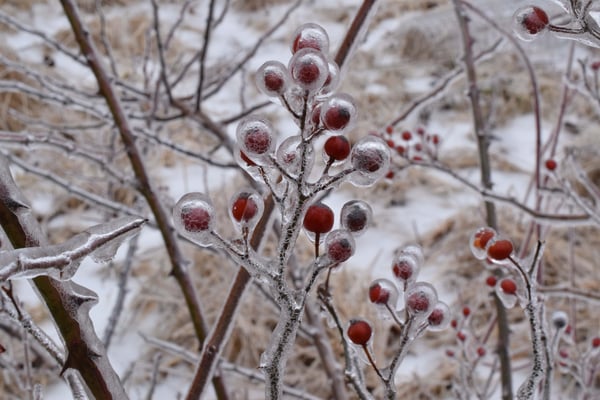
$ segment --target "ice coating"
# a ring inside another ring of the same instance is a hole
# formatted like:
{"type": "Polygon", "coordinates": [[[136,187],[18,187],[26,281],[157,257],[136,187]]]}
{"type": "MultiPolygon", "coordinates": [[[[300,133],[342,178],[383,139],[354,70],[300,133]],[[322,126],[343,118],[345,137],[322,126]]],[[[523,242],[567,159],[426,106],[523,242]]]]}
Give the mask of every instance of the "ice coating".
{"type": "Polygon", "coordinates": [[[399,291],[395,284],[389,280],[382,278],[372,282],[369,288],[368,295],[369,301],[378,307],[387,309],[388,307],[394,310],[398,301],[399,291]]]}
{"type": "Polygon", "coordinates": [[[370,205],[364,201],[360,200],[353,200],[345,203],[342,208],[340,218],[342,227],[350,231],[353,235],[358,236],[364,233],[369,228],[372,223],[372,217],[373,213],[370,205]]]}
{"type": "Polygon", "coordinates": [[[356,245],[352,235],[347,229],[338,229],[330,232],[325,239],[325,254],[332,263],[340,263],[346,261],[354,254],[356,245]]]}
{"type": "Polygon", "coordinates": [[[173,219],[176,230],[185,237],[203,246],[210,246],[212,242],[211,232],[213,231],[215,222],[215,212],[214,207],[210,199],[205,194],[197,192],[193,192],[185,195],[175,204],[173,211],[173,219]]]}
{"type": "Polygon", "coordinates": [[[351,164],[355,171],[349,178],[352,183],[357,186],[369,186],[373,184],[388,172],[390,163],[390,153],[389,146],[380,138],[373,135],[368,135],[354,145],[350,156],[351,164]]]}
{"type": "Polygon", "coordinates": [[[256,82],[258,87],[262,92],[271,97],[276,97],[282,95],[289,85],[289,73],[285,65],[279,61],[271,60],[266,62],[257,70],[256,77],[256,82]]]}
{"type": "Polygon", "coordinates": [[[343,93],[333,95],[321,106],[320,117],[323,124],[328,130],[340,133],[351,130],[355,126],[357,119],[357,108],[354,99],[349,94],[343,93]]]}
{"type": "Polygon", "coordinates": [[[298,135],[294,135],[284,140],[277,149],[276,154],[276,158],[279,165],[283,167],[287,173],[296,178],[301,171],[303,159],[305,173],[310,173],[314,164],[315,157],[314,146],[310,143],[303,143],[302,137],[298,135]]]}
{"type": "Polygon", "coordinates": [[[438,302],[437,293],[434,287],[430,284],[426,282],[419,282],[412,285],[407,289],[404,295],[405,302],[405,306],[410,315],[418,319],[424,319],[428,317],[438,302]]]}
{"type": "Polygon", "coordinates": [[[126,240],[139,232],[145,220],[133,217],[123,217],[91,228],[77,235],[61,244],[41,247],[32,247],[0,252],[0,282],[8,279],[29,278],[45,275],[61,280],[67,280],[72,278],[84,257],[91,256],[95,259],[98,253],[112,257],[117,248],[126,240]]]}
{"type": "Polygon", "coordinates": [[[295,53],[289,63],[289,69],[293,80],[300,88],[312,94],[322,88],[328,76],[329,72],[328,63],[322,53],[311,48],[304,48],[295,53]]]}
{"type": "Polygon", "coordinates": [[[323,27],[315,23],[305,23],[296,29],[294,33],[291,48],[293,54],[302,49],[311,48],[321,52],[324,54],[328,54],[329,50],[329,38],[327,33],[323,27]]]}
{"type": "Polygon", "coordinates": [[[254,189],[243,189],[234,194],[230,200],[229,209],[229,214],[234,226],[240,229],[244,228],[253,229],[259,221],[264,209],[264,202],[261,196],[254,189]]]}
{"type": "Polygon", "coordinates": [[[450,309],[446,303],[439,301],[435,306],[432,311],[429,315],[427,320],[428,324],[428,329],[432,331],[440,331],[446,329],[450,323],[452,318],[450,309]]]}
{"type": "Polygon", "coordinates": [[[268,156],[273,153],[275,146],[275,135],[273,127],[269,121],[256,116],[249,116],[244,119],[238,124],[236,132],[237,143],[243,153],[253,162],[259,165],[263,165],[268,163],[268,156]]]}

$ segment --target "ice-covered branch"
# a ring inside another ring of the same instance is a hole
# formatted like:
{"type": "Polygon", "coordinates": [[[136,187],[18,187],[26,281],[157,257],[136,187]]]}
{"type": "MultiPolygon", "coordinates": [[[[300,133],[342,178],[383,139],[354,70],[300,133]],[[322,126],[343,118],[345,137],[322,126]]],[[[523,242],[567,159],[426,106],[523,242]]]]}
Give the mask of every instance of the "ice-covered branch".
{"type": "Polygon", "coordinates": [[[81,261],[88,256],[101,260],[108,258],[114,255],[120,244],[129,237],[138,233],[145,220],[132,217],[124,217],[117,220],[95,226],[75,236],[62,244],[13,250],[0,253],[0,281],[19,278],[30,278],[42,275],[46,275],[61,280],[69,280],[77,270],[81,261]]]}

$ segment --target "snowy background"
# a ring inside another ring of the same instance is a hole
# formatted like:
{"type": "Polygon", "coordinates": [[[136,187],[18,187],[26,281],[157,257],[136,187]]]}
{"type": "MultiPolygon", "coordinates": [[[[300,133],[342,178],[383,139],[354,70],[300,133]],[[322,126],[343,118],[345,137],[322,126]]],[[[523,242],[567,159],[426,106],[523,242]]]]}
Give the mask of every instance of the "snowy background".
{"type": "MultiPolygon", "coordinates": [[[[345,184],[323,201],[336,211],[348,200],[358,198],[369,201],[374,210],[374,226],[357,241],[358,251],[332,279],[345,318],[360,314],[374,321],[377,335],[373,345],[377,358],[386,359],[385,341],[394,336],[389,321],[381,321],[363,293],[373,278],[391,278],[390,262],[397,248],[414,242],[424,247],[426,261],[420,279],[435,283],[441,297],[458,315],[466,303],[473,311],[472,330],[480,333],[491,315],[489,291],[484,282],[489,273],[469,255],[467,240],[472,231],[485,224],[481,195],[448,175],[427,166],[398,167],[393,177],[365,190],[345,184]]],[[[356,53],[344,69],[342,89],[356,98],[360,115],[358,126],[349,134],[353,141],[371,132],[384,133],[385,127],[461,65],[462,45],[451,1],[382,0],[356,53]]],[[[127,285],[126,303],[107,354],[133,400],[147,398],[154,372],[159,371],[152,399],[174,399],[184,395],[194,370],[194,365],[147,342],[147,336],[169,341],[195,352],[194,338],[179,291],[167,275],[169,270],[158,231],[146,226],[140,234],[127,285]]],[[[531,87],[524,65],[512,45],[506,40],[477,66],[483,106],[493,140],[491,146],[493,191],[531,206],[535,203],[530,191],[535,163],[535,120],[532,110],[531,87]]],[[[11,62],[93,94],[95,79],[87,68],[44,43],[38,36],[9,25],[3,16],[0,21],[2,133],[11,131],[65,138],[73,136],[90,148],[109,141],[110,125],[83,132],[49,127],[62,122],[61,107],[50,101],[15,99],[19,91],[9,86],[24,73],[11,62]]],[[[2,142],[1,147],[25,164],[13,167],[15,176],[52,241],[59,242],[79,231],[109,218],[113,213],[81,199],[72,188],[81,188],[102,196],[107,185],[100,170],[80,165],[77,157],[42,146],[2,142]],[[62,186],[38,173],[38,169],[61,178],[62,186]]],[[[560,134],[555,157],[560,167],[567,147],[583,149],[582,163],[591,176],[600,169],[596,158],[598,118],[592,101],[576,95],[582,73],[576,61],[569,80],[564,76],[572,43],[548,35],[535,42],[521,43],[536,72],[541,94],[542,138],[544,143],[556,129],[560,134]],[[573,89],[562,123],[556,126],[564,89],[573,89]]],[[[215,121],[225,121],[251,106],[268,100],[254,87],[253,72],[266,60],[289,61],[289,41],[296,27],[306,22],[317,22],[328,31],[334,53],[359,5],[356,0],[305,1],[267,38],[238,73],[202,106],[215,121]]],[[[460,73],[440,94],[420,105],[395,127],[395,133],[420,128],[440,136],[439,159],[464,179],[479,186],[477,151],[464,77],[460,73]]],[[[149,1],[110,1],[102,7],[121,80],[150,92],[160,72],[152,47],[152,7],[149,1]]],[[[234,1],[213,33],[207,56],[207,80],[216,79],[231,67],[288,11],[292,2],[284,0],[234,1]]],[[[147,141],[145,157],[166,205],[190,191],[208,192],[216,205],[224,204],[244,183],[237,168],[217,168],[147,141]]],[[[452,398],[448,388],[458,371],[458,363],[446,356],[446,349],[457,349],[454,330],[419,339],[399,371],[400,398],[452,398]]],[[[274,317],[258,291],[252,290],[224,357],[249,369],[255,369],[274,317]]],[[[99,294],[99,303],[90,313],[100,337],[105,332],[119,291],[118,281],[129,249],[123,245],[113,263],[99,264],[87,259],[73,279],[99,294]]],[[[186,245],[184,254],[192,260],[200,295],[210,318],[214,318],[236,269],[211,252],[186,245]]],[[[76,52],[67,21],[56,2],[0,1],[2,14],[43,33],[76,52]]],[[[180,67],[201,47],[208,1],[193,1],[174,36],[167,60],[180,67]]],[[[549,284],[566,275],[557,268],[568,258],[567,231],[580,246],[583,239],[595,243],[596,228],[568,229],[557,224],[554,230],[543,230],[548,239],[549,284]]],[[[191,120],[172,123],[151,123],[149,130],[161,138],[205,154],[214,144],[191,120]]],[[[316,366],[298,356],[290,370],[290,385],[326,399],[327,391],[309,371],[316,366]]],[[[500,231],[512,237],[518,249],[531,218],[516,208],[499,204],[500,231]]],[[[57,376],[57,369],[41,361],[33,375],[48,400],[69,398],[68,388],[57,376]]],[[[44,309],[26,281],[15,282],[24,308],[56,341],[60,341],[44,309]]],[[[510,32],[513,11],[529,1],[483,0],[472,2],[510,32]]],[[[515,321],[512,352],[516,367],[527,364],[527,334],[520,309],[513,309],[509,317],[515,321]]],[[[574,264],[585,266],[580,272],[590,280],[586,288],[592,290],[599,284],[591,245],[577,248],[574,264]]],[[[282,139],[294,133],[294,125],[281,106],[273,104],[259,110],[273,121],[282,139]]],[[[261,384],[231,374],[233,398],[262,399],[261,384]]],[[[501,36],[476,18],[471,25],[476,52],[487,48],[501,36]]],[[[586,316],[573,347],[598,334],[598,315],[583,304],[576,313],[586,316]]],[[[162,1],[158,10],[164,33],[179,17],[182,1],[162,1]]],[[[86,124],[85,112],[103,111],[98,98],[81,96],[90,107],[77,118],[76,107],[65,107],[68,122],[86,124]]],[[[16,381],[8,366],[3,371],[0,398],[19,398],[16,381]]],[[[139,210],[139,200],[124,184],[121,191],[113,190],[111,200],[139,210]]],[[[172,95],[183,98],[196,92],[196,65],[172,95]]],[[[9,350],[0,357],[19,359],[19,342],[0,329],[0,342],[9,350]]],[[[81,2],[86,22],[98,30],[100,15],[91,0],[81,2]]],[[[573,58],[588,63],[600,57],[597,50],[576,45],[573,58]]],[[[128,107],[136,126],[144,127],[144,111],[156,105],[150,103],[128,107]]],[[[127,177],[132,177],[118,152],[113,166],[127,177]]],[[[484,380],[494,360],[489,355],[476,375],[484,380]]],[[[298,244],[300,258],[310,253],[310,243],[302,236],[298,244]]],[[[219,162],[233,162],[221,147],[210,155],[219,162]]],[[[218,210],[225,235],[232,232],[224,208],[218,210]]],[[[557,16],[561,10],[550,1],[536,1],[544,5],[557,16]]],[[[236,123],[223,124],[233,139],[236,123]]],[[[552,306],[565,310],[574,305],[558,302],[552,306]]],[[[493,353],[493,335],[486,347],[493,353]]],[[[514,385],[519,385],[521,374],[517,371],[514,385]]],[[[224,6],[217,2],[217,16],[224,6]]],[[[558,207],[560,199],[546,207],[558,207]]]]}

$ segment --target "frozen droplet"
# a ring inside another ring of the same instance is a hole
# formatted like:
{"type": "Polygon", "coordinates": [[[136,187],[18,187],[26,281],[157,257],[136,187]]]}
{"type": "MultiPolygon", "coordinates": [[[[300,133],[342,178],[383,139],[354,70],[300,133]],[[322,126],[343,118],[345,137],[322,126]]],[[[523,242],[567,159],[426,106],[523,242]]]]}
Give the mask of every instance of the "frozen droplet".
{"type": "Polygon", "coordinates": [[[451,316],[451,312],[447,304],[443,302],[438,302],[435,306],[432,311],[429,315],[427,320],[428,324],[428,329],[432,331],[440,331],[446,329],[450,323],[452,318],[451,316]]]}
{"type": "Polygon", "coordinates": [[[246,228],[252,230],[259,221],[264,209],[264,202],[261,196],[255,191],[251,189],[240,190],[231,198],[229,206],[229,214],[234,226],[241,230],[241,229],[246,228]]]}
{"type": "Polygon", "coordinates": [[[519,8],[514,14],[513,19],[513,29],[515,33],[521,40],[530,41],[542,36],[547,30],[549,23],[549,18],[545,11],[539,7],[535,6],[527,6],[519,8]]]}
{"type": "Polygon", "coordinates": [[[429,316],[438,302],[437,293],[434,287],[430,284],[426,282],[418,282],[408,287],[404,295],[405,301],[405,306],[409,314],[419,320],[423,320],[429,316]]]}
{"type": "Polygon", "coordinates": [[[329,71],[327,61],[322,53],[312,48],[304,48],[295,53],[289,63],[289,69],[294,82],[306,92],[313,93],[322,88],[327,78],[329,71]]]}
{"type": "Polygon", "coordinates": [[[370,205],[364,201],[360,200],[352,200],[344,204],[341,211],[341,225],[346,229],[356,236],[358,236],[365,232],[369,228],[372,223],[372,217],[373,213],[370,205]]]}
{"type": "Polygon", "coordinates": [[[410,245],[406,246],[400,250],[399,255],[408,255],[413,257],[417,263],[419,267],[423,265],[424,263],[424,256],[423,251],[421,246],[414,244],[415,245],[410,245]]]}
{"type": "Polygon", "coordinates": [[[331,264],[337,264],[346,261],[354,254],[356,245],[352,235],[347,229],[338,229],[330,232],[325,239],[325,254],[331,264]]]}
{"type": "Polygon", "coordinates": [[[502,265],[511,264],[510,258],[513,254],[514,247],[511,241],[505,237],[500,235],[496,235],[486,242],[486,256],[492,263],[502,265]]]}
{"type": "Polygon", "coordinates": [[[287,173],[292,176],[297,177],[301,170],[303,165],[306,174],[310,173],[314,164],[315,155],[314,154],[314,147],[312,143],[304,142],[301,136],[294,135],[284,140],[277,149],[276,156],[277,160],[281,167],[285,169],[287,173]]]}
{"type": "Polygon", "coordinates": [[[556,330],[560,330],[566,327],[568,323],[568,316],[566,312],[562,311],[556,311],[552,313],[552,324],[556,330]]]}
{"type": "Polygon", "coordinates": [[[369,186],[373,184],[388,172],[390,163],[390,153],[389,146],[380,138],[373,135],[368,135],[355,144],[352,149],[350,158],[352,167],[356,170],[349,177],[350,181],[357,186],[369,186]]]}
{"type": "Polygon", "coordinates": [[[356,123],[357,117],[357,109],[353,98],[349,94],[343,93],[339,93],[331,96],[328,100],[324,102],[320,112],[320,117],[323,124],[328,130],[338,132],[344,132],[352,129],[356,123]]]}
{"type": "Polygon", "coordinates": [[[278,61],[271,60],[264,63],[257,71],[255,79],[258,87],[262,92],[271,97],[277,97],[282,95],[286,90],[289,85],[289,79],[290,79],[288,70],[285,65],[278,61]]]}
{"type": "Polygon", "coordinates": [[[502,302],[505,308],[513,308],[516,304],[518,300],[517,294],[518,288],[516,281],[512,278],[503,278],[495,288],[497,296],[502,302]]]}
{"type": "Polygon", "coordinates": [[[487,255],[486,246],[490,239],[491,239],[497,235],[495,230],[491,228],[487,227],[483,227],[476,230],[471,236],[469,241],[469,245],[472,253],[477,259],[482,260],[486,259],[487,255]]]}
{"type": "Polygon", "coordinates": [[[300,49],[310,48],[323,53],[324,54],[328,54],[329,50],[329,38],[327,33],[324,28],[317,24],[313,23],[305,23],[295,30],[291,47],[292,53],[297,53],[300,49]]]}
{"type": "Polygon", "coordinates": [[[116,236],[105,243],[89,254],[95,262],[102,263],[111,261],[120,247],[123,243],[139,233],[141,229],[141,225],[139,223],[139,218],[131,217],[122,217],[90,228],[85,232],[92,236],[111,236],[112,234],[116,234],[116,236]],[[121,234],[116,233],[120,230],[124,232],[121,234]],[[129,226],[133,227],[130,229],[126,228],[129,226]]]}
{"type": "Polygon", "coordinates": [[[275,146],[275,136],[273,127],[269,121],[255,116],[251,116],[242,120],[238,125],[236,133],[237,143],[241,150],[250,160],[258,165],[265,165],[269,163],[269,155],[273,153],[275,146]]]}
{"type": "Polygon", "coordinates": [[[211,201],[204,193],[193,192],[185,195],[177,202],[173,210],[173,218],[176,230],[185,237],[202,246],[208,246],[212,245],[212,233],[215,223],[215,211],[211,201]]]}
{"type": "Polygon", "coordinates": [[[399,280],[403,287],[404,287],[408,284],[415,282],[417,277],[420,270],[419,264],[417,260],[413,255],[409,254],[405,254],[399,253],[394,257],[392,265],[392,271],[395,278],[399,280]]]}

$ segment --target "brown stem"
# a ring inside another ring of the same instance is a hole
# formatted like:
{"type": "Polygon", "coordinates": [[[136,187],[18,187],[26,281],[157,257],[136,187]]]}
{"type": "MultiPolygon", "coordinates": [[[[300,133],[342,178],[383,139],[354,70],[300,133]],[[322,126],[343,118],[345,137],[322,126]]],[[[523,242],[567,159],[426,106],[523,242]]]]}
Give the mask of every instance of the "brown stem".
{"type": "MultiPolygon", "coordinates": [[[[122,140],[138,183],[138,188],[150,207],[160,231],[172,266],[172,274],[180,286],[189,311],[196,335],[201,344],[205,339],[207,329],[202,313],[196,290],[185,267],[184,259],[174,235],[174,231],[167,213],[159,199],[154,189],[135,141],[134,135],[121,105],[120,101],[102,64],[89,32],[83,24],[76,5],[73,0],[60,0],[78,44],[96,78],[100,92],[106,101],[122,140]]],[[[225,387],[220,377],[215,380],[215,389],[220,399],[227,399],[225,387]]]]}
{"type": "MultiPolygon", "coordinates": [[[[471,102],[475,135],[478,147],[482,185],[486,189],[492,189],[491,170],[489,155],[490,137],[487,133],[480,104],[479,93],[475,68],[472,45],[474,40],[470,33],[461,0],[453,0],[454,7],[462,37],[465,69],[467,77],[469,98],[471,102]]],[[[509,337],[510,333],[508,323],[506,310],[498,296],[494,293],[494,301],[497,314],[498,326],[498,341],[496,350],[500,361],[502,396],[502,400],[509,400],[513,399],[511,361],[509,351],[509,337]]],[[[493,228],[497,228],[497,217],[494,203],[490,201],[485,201],[486,216],[487,224],[493,228]]]]}
{"type": "MultiPolygon", "coordinates": [[[[94,304],[95,293],[70,281],[58,281],[45,276],[38,276],[32,281],[48,309],[64,341],[67,351],[67,357],[63,367],[63,372],[69,368],[77,370],[90,391],[97,399],[127,399],[126,394],[118,376],[110,365],[105,348],[96,334],[88,313],[90,307],[94,304]]],[[[47,240],[42,235],[38,222],[26,206],[15,200],[20,194],[14,182],[9,177],[8,165],[3,159],[0,167],[7,170],[0,173],[4,178],[0,180],[0,224],[14,248],[34,247],[47,244],[47,240]]]]}

